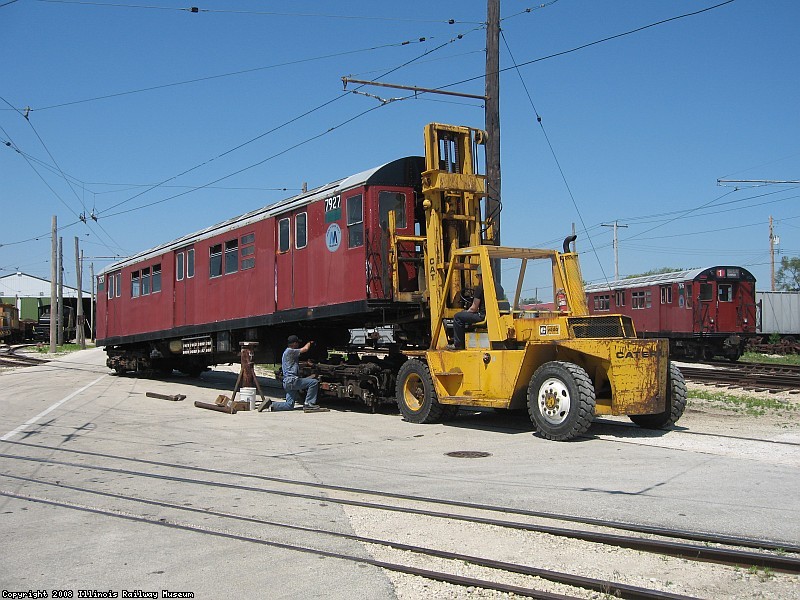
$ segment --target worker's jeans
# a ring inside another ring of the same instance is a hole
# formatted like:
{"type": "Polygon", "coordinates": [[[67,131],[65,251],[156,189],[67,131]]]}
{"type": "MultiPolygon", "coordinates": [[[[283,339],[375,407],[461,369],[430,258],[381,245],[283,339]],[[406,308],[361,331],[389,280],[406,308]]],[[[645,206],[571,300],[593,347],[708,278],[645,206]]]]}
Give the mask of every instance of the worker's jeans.
{"type": "Polygon", "coordinates": [[[458,312],[454,317],[453,322],[453,346],[457,349],[465,349],[465,331],[468,325],[483,321],[485,317],[485,313],[475,312],[471,312],[467,310],[458,312]]]}
{"type": "Polygon", "coordinates": [[[271,406],[271,411],[293,410],[295,404],[299,398],[299,390],[307,390],[306,400],[304,406],[316,406],[319,382],[316,378],[297,378],[287,382],[284,382],[283,386],[286,391],[286,402],[273,402],[271,406]]]}

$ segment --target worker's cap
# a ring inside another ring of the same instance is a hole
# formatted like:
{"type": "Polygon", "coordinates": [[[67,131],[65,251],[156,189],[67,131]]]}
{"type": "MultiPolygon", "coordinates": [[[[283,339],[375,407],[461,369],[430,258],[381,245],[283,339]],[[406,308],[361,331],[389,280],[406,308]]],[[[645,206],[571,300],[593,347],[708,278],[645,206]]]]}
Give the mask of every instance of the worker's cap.
{"type": "Polygon", "coordinates": [[[296,343],[301,343],[301,339],[296,335],[290,335],[287,340],[288,345],[289,344],[296,343]]]}
{"type": "Polygon", "coordinates": [[[482,275],[482,269],[480,265],[478,265],[476,270],[476,274],[478,275],[482,275]]]}

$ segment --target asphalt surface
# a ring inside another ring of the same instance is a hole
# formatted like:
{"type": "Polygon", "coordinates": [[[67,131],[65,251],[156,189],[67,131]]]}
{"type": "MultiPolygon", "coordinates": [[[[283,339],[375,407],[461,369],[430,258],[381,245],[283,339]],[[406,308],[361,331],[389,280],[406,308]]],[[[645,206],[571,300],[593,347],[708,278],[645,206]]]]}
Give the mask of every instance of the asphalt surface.
{"type": "Polygon", "coordinates": [[[490,411],[463,413],[447,425],[416,425],[404,422],[392,407],[373,415],[357,404],[322,400],[332,411],[318,414],[241,412],[231,415],[194,408],[194,401],[212,402],[220,394],[231,394],[237,374],[219,371],[204,374],[198,381],[176,375],[164,381],[114,376],[105,366],[102,350],[86,350],[42,366],[0,372],[0,492],[27,498],[0,496],[1,550],[0,591],[57,590],[133,591],[193,592],[195,598],[392,598],[396,591],[383,570],[375,566],[125,518],[143,514],[166,523],[207,527],[215,531],[362,557],[370,556],[362,543],[206,516],[188,515],[176,510],[67,489],[65,485],[302,525],[353,532],[348,514],[339,504],[239,489],[243,486],[326,495],[324,491],[259,481],[243,475],[257,475],[499,505],[800,543],[800,456],[798,431],[774,432],[784,458],[771,461],[769,442],[740,447],[735,440],[711,437],[699,444],[680,441],[703,429],[687,412],[677,431],[650,433],[631,427],[596,423],[585,438],[563,444],[536,437],[527,417],[490,411]],[[487,451],[486,458],[466,459],[446,456],[451,451],[487,451]],[[187,395],[181,403],[148,397],[145,392],[187,395]],[[200,482],[171,481],[159,475],[194,479],[200,482]],[[226,474],[197,471],[194,467],[221,470],[226,474]],[[230,487],[203,485],[203,481],[222,482],[230,487]],[[168,465],[191,467],[180,471],[168,465]]]}

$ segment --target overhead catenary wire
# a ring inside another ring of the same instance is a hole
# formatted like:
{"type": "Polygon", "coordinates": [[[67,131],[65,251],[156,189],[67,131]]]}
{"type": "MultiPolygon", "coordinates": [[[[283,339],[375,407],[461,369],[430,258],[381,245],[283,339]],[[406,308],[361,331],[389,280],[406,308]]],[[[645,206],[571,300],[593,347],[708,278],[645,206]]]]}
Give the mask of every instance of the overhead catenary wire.
{"type": "Polygon", "coordinates": [[[404,17],[395,17],[368,15],[346,15],[326,13],[298,13],[271,11],[264,11],[233,9],[211,9],[194,6],[188,7],[170,7],[164,6],[93,2],[86,0],[36,0],[40,2],[63,4],[68,4],[114,8],[121,8],[186,12],[197,14],[203,13],[238,14],[308,18],[319,18],[353,20],[387,21],[394,22],[435,23],[452,25],[457,24],[475,24],[479,22],[451,19],[424,19],[404,17]]]}
{"type": "MultiPolygon", "coordinates": [[[[174,180],[242,148],[279,130],[348,96],[353,90],[343,92],[332,98],[286,121],[279,125],[217,155],[161,182],[145,190],[102,211],[101,215],[133,200],[164,184],[174,180]]],[[[447,41],[385,72],[381,77],[384,77],[408,65],[461,39],[466,35],[480,29],[479,26],[464,33],[459,34],[447,41]]],[[[243,172],[285,153],[289,150],[300,146],[311,140],[306,140],[287,149],[277,153],[266,159],[218,179],[210,184],[216,183],[236,174],[243,172]]],[[[174,195],[164,200],[142,205],[143,208],[169,200],[206,187],[209,183],[196,187],[184,193],[174,195]]],[[[114,216],[132,211],[122,211],[105,216],[114,216]]],[[[313,140],[321,136],[314,136],[313,140]]],[[[332,130],[340,126],[335,126],[332,130]]]]}
{"type": "MultiPolygon", "coordinates": [[[[529,90],[521,73],[517,67],[516,71],[518,75],[532,108],[539,126],[552,156],[580,221],[601,271],[605,277],[605,272],[601,260],[594,247],[594,243],[588,233],[584,219],[567,179],[564,171],[558,158],[544,126],[542,118],[536,108],[529,90]]],[[[504,44],[514,65],[516,66],[516,62],[507,40],[504,32],[501,30],[500,34],[504,44]]]]}
{"type": "MultiPolygon", "coordinates": [[[[393,47],[400,47],[412,44],[423,43],[436,38],[433,36],[419,38],[415,40],[409,40],[359,49],[339,52],[278,63],[195,78],[112,93],[40,107],[28,107],[29,112],[48,110],[67,107],[75,105],[164,89],[174,87],[193,84],[218,79],[242,75],[267,70],[344,56],[393,47]]],[[[15,107],[1,109],[2,110],[22,110],[15,107]]]]}
{"type": "MultiPolygon", "coordinates": [[[[706,8],[664,19],[630,30],[606,37],[590,42],[562,51],[557,52],[544,56],[516,64],[510,67],[500,68],[497,72],[502,73],[572,53],[597,45],[630,35],[658,26],[681,19],[698,15],[721,7],[730,4],[736,0],[726,0],[726,1],[706,8]]],[[[482,79],[486,76],[486,73],[440,86],[435,89],[443,89],[482,79]]]]}

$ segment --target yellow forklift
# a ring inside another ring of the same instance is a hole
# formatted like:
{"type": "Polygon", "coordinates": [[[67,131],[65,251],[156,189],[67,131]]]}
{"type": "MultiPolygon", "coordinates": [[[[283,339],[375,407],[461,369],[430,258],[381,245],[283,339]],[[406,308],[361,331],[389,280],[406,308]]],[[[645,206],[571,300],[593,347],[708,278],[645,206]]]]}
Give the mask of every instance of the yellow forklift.
{"type": "Polygon", "coordinates": [[[416,247],[425,267],[419,292],[402,292],[395,278],[395,300],[419,301],[421,295],[430,312],[431,339],[429,349],[403,352],[410,358],[399,369],[396,386],[397,403],[404,419],[417,423],[437,422],[453,416],[459,407],[526,408],[540,435],[553,440],[569,440],[586,433],[596,415],[625,415],[644,428],[664,428],[678,421],[686,405],[686,385],[678,368],[669,361],[667,339],[637,339],[631,318],[620,315],[589,316],[577,254],[568,248],[574,237],[566,238],[562,251],[496,246],[492,216],[482,217],[481,201],[485,196],[485,176],[478,174],[478,147],[486,137],[484,132],[471,128],[432,123],[425,127],[426,165],[423,180],[425,230],[418,236],[400,236],[395,233],[393,212],[389,214],[390,258],[395,275],[401,266],[398,258],[410,245],[416,247]],[[467,330],[464,350],[449,350],[447,334],[452,318],[470,302],[471,292],[478,286],[478,268],[482,272],[485,318],[467,330]],[[554,304],[545,310],[525,309],[520,303],[526,273],[544,260],[552,274],[554,304]],[[513,280],[515,285],[509,297],[501,284],[513,280]]]}

